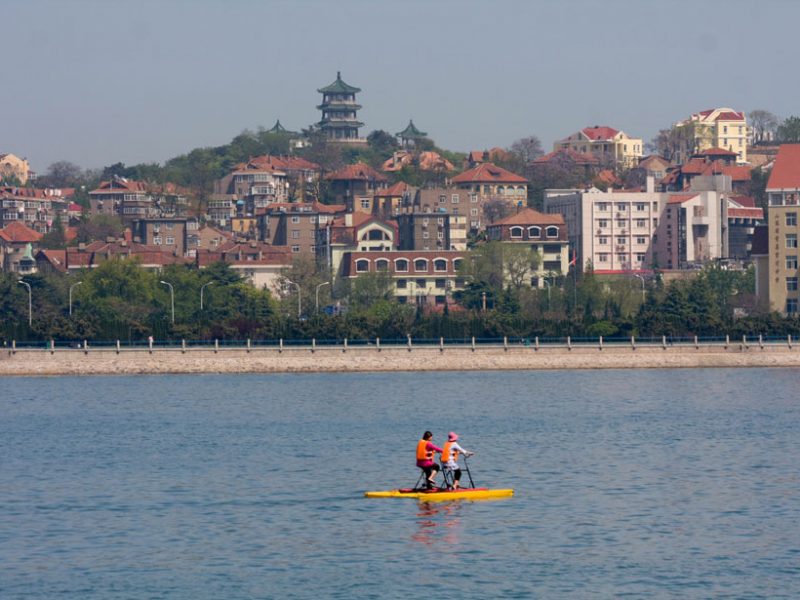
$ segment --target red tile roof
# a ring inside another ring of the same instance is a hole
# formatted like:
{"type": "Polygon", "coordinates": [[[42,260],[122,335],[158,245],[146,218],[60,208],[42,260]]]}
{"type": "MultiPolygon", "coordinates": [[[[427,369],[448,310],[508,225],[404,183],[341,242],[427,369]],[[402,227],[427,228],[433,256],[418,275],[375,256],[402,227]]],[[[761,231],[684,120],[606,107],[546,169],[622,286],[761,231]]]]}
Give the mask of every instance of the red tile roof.
{"type": "Polygon", "coordinates": [[[596,126],[592,127],[588,127],[581,130],[583,134],[593,141],[598,141],[611,140],[620,132],[617,130],[607,126],[596,126]]]}
{"type": "Polygon", "coordinates": [[[698,197],[698,193],[690,193],[686,194],[674,194],[669,197],[668,204],[681,204],[688,201],[698,197]]]}
{"type": "Polygon", "coordinates": [[[493,149],[480,151],[476,150],[470,151],[468,155],[468,161],[471,163],[479,163],[487,161],[502,160],[509,158],[510,154],[508,151],[498,147],[491,148],[493,149]]]}
{"type": "Polygon", "coordinates": [[[715,120],[718,121],[722,120],[725,121],[744,121],[745,119],[744,113],[736,112],[726,112],[728,111],[720,113],[715,120]]]}
{"type": "Polygon", "coordinates": [[[735,157],[739,155],[735,152],[718,147],[714,147],[703,151],[698,154],[705,156],[724,156],[735,157]]]}
{"type": "Polygon", "coordinates": [[[786,189],[795,190],[800,189],[800,144],[785,144],[780,146],[778,153],[767,184],[767,190],[779,190],[786,189]]]}
{"type": "Polygon", "coordinates": [[[396,183],[389,187],[385,189],[375,192],[375,197],[401,197],[406,192],[410,191],[412,188],[408,183],[400,181],[396,183]]]}
{"type": "Polygon", "coordinates": [[[386,182],[390,181],[385,176],[374,169],[369,165],[362,162],[345,166],[325,176],[325,179],[332,180],[372,180],[382,182],[386,182]]]}
{"type": "Polygon", "coordinates": [[[42,234],[30,228],[18,221],[13,221],[0,230],[0,239],[10,243],[34,243],[38,241],[42,238],[42,234]]]}
{"type": "Polygon", "coordinates": [[[503,183],[526,184],[528,183],[526,179],[503,168],[490,163],[481,163],[475,167],[464,172],[452,178],[452,183],[503,183]]]}
{"type": "Polygon", "coordinates": [[[728,208],[728,217],[731,218],[735,217],[738,218],[747,218],[759,220],[763,220],[763,209],[759,208],[751,208],[728,208]]]}
{"type": "Polygon", "coordinates": [[[507,225],[565,225],[564,217],[560,214],[550,214],[542,213],[532,208],[525,208],[517,213],[494,222],[490,227],[496,226],[507,225]]]}
{"type": "Polygon", "coordinates": [[[729,199],[737,204],[742,207],[755,208],[755,201],[752,197],[743,195],[736,195],[734,196],[730,196],[729,199]]]}
{"type": "Polygon", "coordinates": [[[115,191],[122,193],[126,191],[133,192],[147,192],[147,185],[145,182],[133,180],[129,180],[124,178],[117,178],[115,179],[101,182],[98,188],[89,192],[91,194],[103,194],[112,193],[115,191]]]}

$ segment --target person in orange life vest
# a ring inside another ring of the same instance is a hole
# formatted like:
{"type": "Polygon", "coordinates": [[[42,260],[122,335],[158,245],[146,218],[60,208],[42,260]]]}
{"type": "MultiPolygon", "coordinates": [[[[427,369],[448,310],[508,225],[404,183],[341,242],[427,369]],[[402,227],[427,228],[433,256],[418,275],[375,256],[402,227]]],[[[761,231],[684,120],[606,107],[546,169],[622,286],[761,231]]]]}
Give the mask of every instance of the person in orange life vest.
{"type": "Polygon", "coordinates": [[[430,489],[434,487],[435,477],[439,470],[439,466],[433,461],[435,452],[442,452],[442,449],[436,446],[430,441],[433,435],[430,431],[425,431],[421,440],[418,441],[416,452],[416,463],[417,467],[421,468],[425,474],[427,488],[430,489]]]}
{"type": "Polygon", "coordinates": [[[458,489],[460,484],[461,470],[458,464],[458,459],[460,452],[466,456],[471,456],[475,453],[463,449],[457,442],[459,436],[453,432],[448,433],[448,440],[445,444],[441,456],[442,464],[445,470],[452,473],[453,481],[453,489],[458,489]]]}

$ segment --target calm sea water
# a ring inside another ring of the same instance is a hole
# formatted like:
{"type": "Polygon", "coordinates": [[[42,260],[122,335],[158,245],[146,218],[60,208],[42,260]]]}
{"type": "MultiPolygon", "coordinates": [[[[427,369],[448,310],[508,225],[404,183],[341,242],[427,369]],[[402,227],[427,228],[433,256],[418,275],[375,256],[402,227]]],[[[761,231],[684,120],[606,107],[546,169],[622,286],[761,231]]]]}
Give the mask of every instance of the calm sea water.
{"type": "Polygon", "coordinates": [[[730,370],[216,376],[184,376],[4,379],[0,396],[0,597],[6,600],[26,598],[106,599],[153,598],[397,598],[411,595],[444,598],[800,598],[800,406],[797,370],[730,370]],[[414,443],[428,427],[440,442],[449,429],[460,432],[462,445],[477,452],[470,464],[476,484],[517,489],[514,499],[494,502],[426,504],[410,500],[365,500],[363,491],[414,484],[414,443]]]}

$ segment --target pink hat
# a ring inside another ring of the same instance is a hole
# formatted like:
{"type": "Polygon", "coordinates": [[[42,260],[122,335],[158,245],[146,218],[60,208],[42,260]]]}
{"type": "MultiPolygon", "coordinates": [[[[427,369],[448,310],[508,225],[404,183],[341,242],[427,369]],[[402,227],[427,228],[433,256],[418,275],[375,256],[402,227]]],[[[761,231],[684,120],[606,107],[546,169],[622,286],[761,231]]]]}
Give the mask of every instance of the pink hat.
{"type": "Polygon", "coordinates": [[[449,432],[448,437],[448,441],[457,441],[459,436],[454,432],[449,432]]]}

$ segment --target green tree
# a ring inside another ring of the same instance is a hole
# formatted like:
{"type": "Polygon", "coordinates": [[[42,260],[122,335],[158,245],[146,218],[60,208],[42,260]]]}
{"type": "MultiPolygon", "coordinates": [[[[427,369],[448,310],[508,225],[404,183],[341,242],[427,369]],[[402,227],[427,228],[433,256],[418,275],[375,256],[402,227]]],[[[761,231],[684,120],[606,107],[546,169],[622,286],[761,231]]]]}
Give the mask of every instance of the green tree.
{"type": "Polygon", "coordinates": [[[777,130],[777,137],[779,142],[784,143],[796,143],[800,142],[800,117],[794,116],[790,116],[781,123],[777,130]]]}

